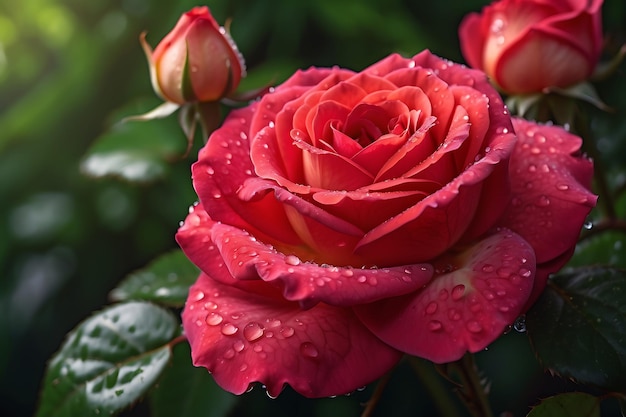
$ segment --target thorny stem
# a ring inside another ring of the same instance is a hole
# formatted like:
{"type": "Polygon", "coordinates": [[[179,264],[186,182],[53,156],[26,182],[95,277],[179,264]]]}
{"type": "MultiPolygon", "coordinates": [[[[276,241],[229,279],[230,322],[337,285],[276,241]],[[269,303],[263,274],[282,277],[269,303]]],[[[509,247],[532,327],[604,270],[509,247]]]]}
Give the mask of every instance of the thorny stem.
{"type": "Polygon", "coordinates": [[[360,417],[371,417],[374,410],[380,400],[385,389],[391,377],[391,371],[380,378],[372,395],[370,399],[366,402],[364,410],[360,417]]]}
{"type": "Polygon", "coordinates": [[[493,413],[487,398],[487,391],[485,385],[481,381],[473,354],[467,352],[460,360],[448,364],[440,365],[442,373],[458,385],[458,394],[461,399],[472,416],[477,417],[493,417],[493,413]]]}
{"type": "Polygon", "coordinates": [[[410,357],[409,362],[415,372],[428,392],[429,396],[434,403],[441,416],[450,417],[460,417],[459,411],[453,402],[450,401],[450,389],[443,382],[440,376],[433,367],[432,363],[416,357],[410,357]]]}

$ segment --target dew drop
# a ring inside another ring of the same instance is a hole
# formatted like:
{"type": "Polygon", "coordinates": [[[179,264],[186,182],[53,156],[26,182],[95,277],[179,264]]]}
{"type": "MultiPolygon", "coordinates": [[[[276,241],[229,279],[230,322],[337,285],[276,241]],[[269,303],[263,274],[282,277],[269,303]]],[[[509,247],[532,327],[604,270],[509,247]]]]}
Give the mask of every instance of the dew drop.
{"type": "Polygon", "coordinates": [[[526,278],[530,277],[532,275],[532,271],[527,268],[521,268],[519,271],[519,275],[526,278]]]}
{"type": "Polygon", "coordinates": [[[439,331],[443,329],[443,326],[441,322],[437,320],[431,320],[428,324],[428,326],[429,330],[435,332],[439,331]]]}
{"type": "Polygon", "coordinates": [[[362,275],[358,277],[357,280],[360,283],[365,283],[367,281],[367,277],[363,275],[362,275]]]}
{"type": "Polygon", "coordinates": [[[478,333],[482,331],[483,330],[482,327],[477,321],[473,320],[471,321],[469,321],[466,325],[467,330],[473,333],[478,333]]]}
{"type": "Polygon", "coordinates": [[[215,326],[221,324],[223,320],[222,316],[214,312],[213,312],[208,315],[207,316],[205,320],[206,323],[212,326],[215,326]]]}
{"type": "Polygon", "coordinates": [[[292,255],[288,255],[287,257],[286,255],[285,262],[289,265],[296,266],[300,264],[301,263],[300,259],[296,256],[292,255]]]}
{"type": "Polygon", "coordinates": [[[246,371],[248,367],[248,365],[244,363],[240,366],[239,371],[242,372],[246,371]]]}
{"type": "Polygon", "coordinates": [[[240,340],[238,340],[233,344],[233,348],[236,352],[240,352],[244,350],[245,346],[244,342],[240,340]]]}
{"type": "Polygon", "coordinates": [[[427,305],[425,310],[426,314],[431,315],[435,313],[436,312],[438,308],[438,305],[435,301],[431,302],[427,305]]]}
{"type": "Polygon", "coordinates": [[[238,329],[236,326],[231,323],[224,323],[221,330],[223,334],[228,336],[233,335],[236,333],[237,333],[238,329]]]}
{"type": "Polygon", "coordinates": [[[490,264],[486,264],[482,266],[482,271],[486,273],[490,273],[494,271],[494,266],[490,264]]]}
{"type": "Polygon", "coordinates": [[[255,322],[252,322],[247,324],[244,328],[243,333],[245,338],[250,342],[257,340],[263,336],[264,330],[261,325],[255,322]]]}
{"type": "Polygon", "coordinates": [[[309,342],[305,342],[300,345],[300,351],[303,356],[309,358],[313,359],[318,357],[319,353],[318,349],[311,343],[309,342]]]}
{"type": "Polygon", "coordinates": [[[200,291],[198,291],[189,298],[193,301],[198,301],[202,300],[205,296],[204,292],[200,291]]]}
{"type": "Polygon", "coordinates": [[[445,289],[441,289],[438,296],[439,300],[444,301],[445,301],[448,299],[449,295],[448,291],[445,289]]]}
{"type": "Polygon", "coordinates": [[[517,318],[513,325],[513,329],[520,333],[522,333],[526,332],[526,319],[525,315],[521,315],[521,316],[517,318]]]}
{"type": "Polygon", "coordinates": [[[591,230],[593,227],[593,222],[591,221],[586,221],[583,226],[586,230],[591,230]]]}
{"type": "Polygon", "coordinates": [[[286,327],[281,328],[280,333],[284,338],[288,338],[294,335],[295,331],[293,327],[288,326],[284,326],[286,327]]]}
{"type": "Polygon", "coordinates": [[[452,289],[451,296],[453,300],[457,301],[461,299],[464,296],[465,292],[465,285],[461,284],[459,284],[452,289]]]}
{"type": "Polygon", "coordinates": [[[232,349],[228,349],[224,354],[224,358],[227,359],[232,359],[235,355],[235,351],[232,349]]]}

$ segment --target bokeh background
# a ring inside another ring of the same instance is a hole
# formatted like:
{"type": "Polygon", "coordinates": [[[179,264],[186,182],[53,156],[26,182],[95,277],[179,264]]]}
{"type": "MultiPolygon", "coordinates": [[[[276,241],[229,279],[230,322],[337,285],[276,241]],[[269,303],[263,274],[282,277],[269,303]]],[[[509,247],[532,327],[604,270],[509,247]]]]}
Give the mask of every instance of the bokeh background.
{"type": "MultiPolygon", "coordinates": [[[[150,86],[147,65],[137,37],[145,29],[153,47],[173,27],[181,13],[199,4],[188,0],[25,0],[0,2],[0,416],[30,416],[34,411],[47,359],[58,349],[66,333],[92,312],[109,303],[108,293],[124,276],[176,245],[172,236],[194,199],[188,167],[195,157],[173,161],[163,179],[138,185],[115,178],[92,178],[81,173],[81,160],[92,144],[123,115],[144,111],[159,103],[150,86]]],[[[488,2],[479,0],[435,1],[399,0],[216,0],[206,2],[220,24],[232,17],[231,32],[247,61],[249,75],[242,88],[250,88],[281,81],[299,67],[340,65],[357,71],[395,51],[410,56],[426,48],[443,57],[462,62],[456,28],[464,14],[479,9],[488,2]]],[[[496,410],[511,409],[523,414],[536,397],[572,388],[568,382],[551,378],[537,367],[524,334],[511,333],[490,347],[489,358],[478,358],[492,384],[492,396],[496,410]]],[[[352,397],[308,402],[289,392],[277,400],[268,400],[262,392],[251,392],[229,415],[359,415],[362,402],[372,393],[370,388],[352,397]]],[[[394,373],[378,415],[432,415],[433,410],[418,379],[407,365],[394,373]]],[[[625,41],[626,4],[621,0],[606,0],[603,15],[609,50],[625,41]]],[[[605,100],[624,114],[624,71],[617,73],[622,90],[599,85],[605,100]]],[[[164,121],[163,128],[145,135],[179,135],[182,150],[186,141],[173,118],[164,121]]],[[[140,403],[124,415],[148,415],[148,406],[140,403]]],[[[626,142],[623,123],[620,130],[609,130],[626,142]]],[[[625,146],[607,144],[608,150],[623,150],[625,146]]]]}

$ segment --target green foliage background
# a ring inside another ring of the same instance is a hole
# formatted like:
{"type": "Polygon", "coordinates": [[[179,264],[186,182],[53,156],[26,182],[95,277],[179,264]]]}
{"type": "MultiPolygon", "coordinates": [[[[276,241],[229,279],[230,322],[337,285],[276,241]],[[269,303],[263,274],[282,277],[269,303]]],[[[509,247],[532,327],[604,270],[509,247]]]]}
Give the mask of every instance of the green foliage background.
{"type": "MultiPolygon", "coordinates": [[[[81,174],[80,160],[94,141],[123,115],[140,113],[158,104],[150,85],[147,66],[137,38],[144,29],[153,47],[174,25],[181,13],[198,4],[190,1],[139,0],[24,0],[0,3],[0,274],[0,414],[6,417],[32,415],[47,360],[60,346],[66,333],[91,312],[110,302],[108,292],[127,274],[149,262],[154,257],[176,246],[172,236],[195,198],[191,185],[189,167],[195,156],[172,163],[164,180],[135,186],[116,179],[92,179],[81,174]]],[[[249,76],[241,87],[250,88],[282,80],[299,67],[337,65],[359,70],[395,51],[409,56],[427,48],[446,58],[462,62],[456,29],[464,14],[480,9],[487,1],[347,0],[214,0],[206,3],[220,23],[232,18],[231,32],[247,60],[249,76]]],[[[492,395],[497,408],[506,406],[524,410],[538,395],[549,395],[553,383],[559,391],[567,387],[566,381],[551,382],[536,366],[523,335],[513,334],[493,346],[492,361],[485,365],[485,372],[495,380],[492,395]]],[[[599,85],[603,98],[623,115],[598,124],[608,167],[616,182],[623,181],[626,139],[624,74],[622,70],[613,84],[599,85]]],[[[311,403],[287,392],[280,408],[288,415],[359,415],[358,403],[341,398],[311,403]]],[[[392,380],[393,395],[381,403],[380,410],[395,410],[397,416],[420,408],[420,383],[413,374],[400,372],[392,380]]],[[[622,0],[607,0],[604,8],[605,32],[610,33],[608,50],[625,42],[626,7],[622,0]]],[[[268,405],[263,393],[253,392],[247,405],[238,410],[243,415],[277,414],[277,406],[268,405]]],[[[173,118],[166,120],[163,129],[146,129],[143,140],[162,135],[179,135],[182,150],[186,141],[173,118]]],[[[146,415],[147,404],[129,410],[126,415],[146,415]]]]}

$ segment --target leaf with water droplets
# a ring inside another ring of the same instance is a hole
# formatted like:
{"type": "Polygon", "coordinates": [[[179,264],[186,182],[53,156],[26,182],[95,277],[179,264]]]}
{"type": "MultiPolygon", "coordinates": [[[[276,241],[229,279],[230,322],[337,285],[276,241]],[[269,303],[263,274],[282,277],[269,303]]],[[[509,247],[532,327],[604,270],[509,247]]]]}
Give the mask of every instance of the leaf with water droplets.
{"type": "Polygon", "coordinates": [[[135,299],[152,301],[172,306],[179,307],[183,306],[187,297],[189,288],[196,280],[200,272],[180,250],[174,250],[158,258],[144,268],[132,273],[117,287],[109,294],[113,301],[123,301],[135,299]]]}
{"type": "Polygon", "coordinates": [[[199,416],[208,417],[220,417],[228,415],[237,400],[236,396],[220,388],[215,382],[209,372],[202,368],[197,368],[192,365],[189,344],[178,344],[174,349],[172,365],[166,369],[159,381],[158,387],[149,394],[152,417],[195,417],[199,416]]]}
{"type": "Polygon", "coordinates": [[[132,182],[150,182],[164,177],[169,169],[169,161],[180,158],[185,152],[185,138],[173,120],[155,119],[148,122],[144,122],[133,120],[117,124],[98,138],[88,151],[81,164],[81,171],[87,175],[95,177],[116,177],[132,182]]]}
{"type": "Polygon", "coordinates": [[[139,399],[157,380],[171,357],[170,341],[178,335],[179,323],[169,312],[154,305],[142,302],[131,302],[113,306],[97,313],[80,324],[68,336],[61,348],[49,362],[45,377],[37,417],[61,417],[111,415],[127,407],[139,399]]]}
{"type": "Polygon", "coordinates": [[[566,393],[544,399],[538,406],[534,407],[527,417],[600,417],[600,401],[597,397],[584,393],[566,393]]]}
{"type": "Polygon", "coordinates": [[[584,268],[571,269],[551,278],[543,294],[527,315],[527,329],[536,353],[543,364],[553,372],[580,382],[592,384],[603,388],[622,390],[626,388],[626,271],[608,267],[588,267],[584,268]]]}

